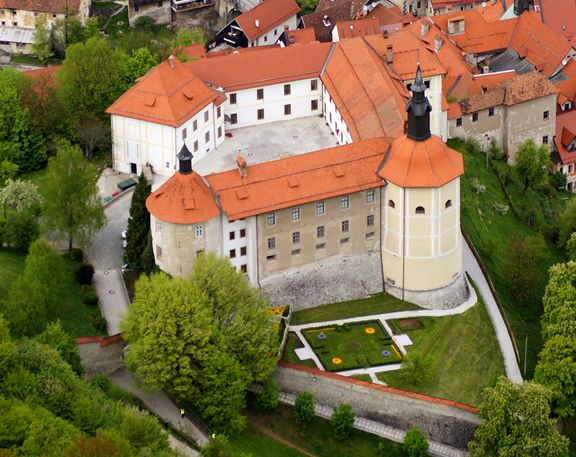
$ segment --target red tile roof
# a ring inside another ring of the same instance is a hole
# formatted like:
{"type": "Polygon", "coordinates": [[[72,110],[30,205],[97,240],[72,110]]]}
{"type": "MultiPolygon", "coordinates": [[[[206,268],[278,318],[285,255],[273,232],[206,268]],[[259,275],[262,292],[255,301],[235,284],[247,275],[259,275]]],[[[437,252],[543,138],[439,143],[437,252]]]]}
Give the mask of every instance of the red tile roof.
{"type": "Polygon", "coordinates": [[[576,163],[576,150],[570,151],[567,150],[568,145],[576,139],[576,109],[568,112],[557,114],[556,119],[556,134],[554,141],[557,150],[563,164],[567,164],[576,163]]]}
{"type": "Polygon", "coordinates": [[[573,105],[576,99],[576,78],[570,78],[570,79],[562,81],[555,83],[555,85],[559,90],[558,100],[557,101],[558,105],[564,105],[567,101],[571,101],[573,105]]]}
{"type": "Polygon", "coordinates": [[[306,43],[317,42],[314,28],[303,28],[305,29],[300,29],[288,31],[288,36],[289,42],[293,44],[297,43],[304,44],[306,43]]]}
{"type": "Polygon", "coordinates": [[[178,50],[177,55],[182,55],[188,58],[194,59],[198,59],[206,57],[206,51],[204,45],[200,43],[194,43],[191,45],[182,47],[178,50]]]}
{"type": "Polygon", "coordinates": [[[261,87],[267,85],[310,78],[319,76],[330,49],[330,44],[315,43],[295,44],[284,48],[278,47],[267,48],[250,52],[241,52],[219,57],[212,57],[185,63],[188,68],[201,79],[226,91],[239,90],[254,87],[261,87]]]}
{"type": "Polygon", "coordinates": [[[576,37],[576,0],[540,0],[541,19],[544,23],[558,34],[569,40],[576,37]]]}
{"type": "Polygon", "coordinates": [[[464,173],[463,157],[460,153],[450,148],[438,137],[434,135],[424,141],[415,141],[404,135],[395,140],[385,157],[378,173],[379,176],[401,187],[408,188],[434,188],[441,187],[464,173]]]}
{"type": "Polygon", "coordinates": [[[331,33],[334,27],[338,22],[347,21],[353,18],[350,8],[350,2],[348,1],[344,3],[338,3],[331,7],[320,11],[318,7],[315,13],[310,13],[301,17],[301,21],[305,28],[314,28],[316,38],[321,42],[332,42],[332,37],[331,33]],[[326,15],[328,18],[326,25],[323,20],[326,15]]]}
{"type": "Polygon", "coordinates": [[[235,20],[242,29],[249,41],[252,41],[289,19],[291,17],[296,15],[300,12],[300,8],[295,0],[265,0],[248,11],[235,18],[235,20]]]}
{"type": "Polygon", "coordinates": [[[241,178],[239,171],[234,170],[208,175],[206,178],[220,202],[222,208],[229,220],[233,220],[338,196],[373,188],[381,187],[385,184],[376,174],[376,170],[391,142],[390,138],[378,138],[370,140],[336,147],[282,159],[248,166],[246,178],[241,178]]]}
{"type": "Polygon", "coordinates": [[[146,206],[149,212],[159,220],[176,224],[190,224],[207,221],[221,214],[216,201],[204,179],[196,173],[185,174],[178,173],[174,175],[148,197],[146,201],[146,206]]]}
{"type": "Polygon", "coordinates": [[[382,4],[378,4],[375,8],[361,19],[365,19],[376,18],[381,26],[386,28],[387,26],[398,25],[401,29],[403,22],[403,17],[399,7],[395,6],[391,8],[387,8],[382,4]]]}
{"type": "Polygon", "coordinates": [[[338,31],[338,36],[340,40],[344,39],[377,34],[380,34],[380,26],[378,18],[368,18],[361,20],[345,21],[337,23],[336,27],[338,31]]]}
{"type": "Polygon", "coordinates": [[[109,107],[106,113],[123,116],[175,127],[179,126],[212,102],[219,104],[225,100],[225,96],[209,88],[185,66],[178,59],[170,58],[155,67],[137,81],[135,85],[126,92],[109,107]]]}
{"type": "Polygon", "coordinates": [[[65,13],[67,8],[70,13],[76,14],[79,12],[80,4],[80,0],[0,0],[0,8],[4,9],[8,9],[29,11],[53,13],[65,13]]]}
{"type": "Polygon", "coordinates": [[[380,58],[367,44],[364,38],[354,38],[342,42],[335,46],[322,76],[322,80],[349,130],[353,141],[358,141],[383,136],[396,137],[402,133],[406,116],[405,105],[409,95],[401,80],[393,77],[388,71],[380,58]]]}

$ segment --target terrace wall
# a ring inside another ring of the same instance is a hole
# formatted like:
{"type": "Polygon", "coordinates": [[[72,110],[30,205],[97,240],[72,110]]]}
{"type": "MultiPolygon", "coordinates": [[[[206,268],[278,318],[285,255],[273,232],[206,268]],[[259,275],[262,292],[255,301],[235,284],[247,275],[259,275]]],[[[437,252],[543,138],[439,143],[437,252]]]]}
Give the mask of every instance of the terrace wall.
{"type": "Polygon", "coordinates": [[[317,403],[325,404],[335,408],[344,403],[351,405],[358,416],[364,417],[406,431],[415,423],[429,439],[462,449],[466,448],[480,422],[475,408],[455,402],[373,384],[311,368],[280,362],[275,373],[275,380],[279,383],[281,390],[295,395],[306,391],[312,393],[317,403]]]}

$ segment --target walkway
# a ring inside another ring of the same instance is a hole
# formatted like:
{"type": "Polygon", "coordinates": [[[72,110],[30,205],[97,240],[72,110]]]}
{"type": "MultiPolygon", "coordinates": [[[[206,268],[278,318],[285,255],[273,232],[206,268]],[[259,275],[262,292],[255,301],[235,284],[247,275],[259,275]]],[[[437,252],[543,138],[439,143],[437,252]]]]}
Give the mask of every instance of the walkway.
{"type": "MultiPolygon", "coordinates": [[[[403,442],[405,435],[404,431],[361,417],[356,417],[354,424],[355,428],[399,443],[403,442]]],[[[460,450],[438,442],[433,441],[429,441],[429,455],[441,457],[463,457],[468,455],[467,451],[460,450]]],[[[326,405],[316,404],[315,409],[316,415],[326,419],[330,419],[334,409],[326,405]]],[[[296,395],[280,392],[280,401],[287,404],[294,406],[296,395]]]]}

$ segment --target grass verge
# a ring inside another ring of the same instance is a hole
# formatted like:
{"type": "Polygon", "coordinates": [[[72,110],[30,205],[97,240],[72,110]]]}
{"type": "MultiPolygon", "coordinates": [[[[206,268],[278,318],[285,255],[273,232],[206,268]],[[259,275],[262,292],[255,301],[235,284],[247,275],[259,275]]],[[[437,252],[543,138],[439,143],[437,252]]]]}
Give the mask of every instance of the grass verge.
{"type": "Polygon", "coordinates": [[[290,324],[297,325],[314,322],[320,322],[359,316],[371,315],[385,313],[409,310],[417,310],[421,308],[416,305],[400,300],[386,293],[382,292],[365,299],[355,300],[331,304],[294,312],[292,314],[290,324]]]}
{"type": "Polygon", "coordinates": [[[297,335],[293,332],[289,332],[288,335],[287,340],[282,357],[283,361],[300,365],[310,367],[316,368],[316,364],[310,359],[306,360],[300,360],[296,354],[295,349],[303,347],[297,335]]]}
{"type": "Polygon", "coordinates": [[[462,314],[439,318],[422,317],[423,328],[405,331],[415,344],[409,348],[418,348],[431,363],[431,380],[424,385],[414,386],[405,382],[400,371],[381,373],[377,377],[391,386],[424,394],[452,400],[474,406],[479,404],[482,390],[501,375],[505,375],[503,360],[490,318],[481,298],[475,306],[462,314]]]}

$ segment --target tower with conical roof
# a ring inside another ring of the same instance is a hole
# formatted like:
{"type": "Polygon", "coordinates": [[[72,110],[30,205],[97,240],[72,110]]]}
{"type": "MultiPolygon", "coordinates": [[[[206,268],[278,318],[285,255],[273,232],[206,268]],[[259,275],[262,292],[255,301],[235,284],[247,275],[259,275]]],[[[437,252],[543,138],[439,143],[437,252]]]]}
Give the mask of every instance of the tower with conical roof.
{"type": "Polygon", "coordinates": [[[464,172],[462,155],[450,148],[438,137],[430,133],[430,106],[419,66],[412,89],[412,96],[407,105],[408,120],[405,134],[394,141],[384,157],[378,173],[386,182],[382,199],[382,259],[385,289],[393,295],[428,308],[449,308],[462,303],[468,292],[462,273],[462,242],[460,228],[460,177],[464,172]]]}

